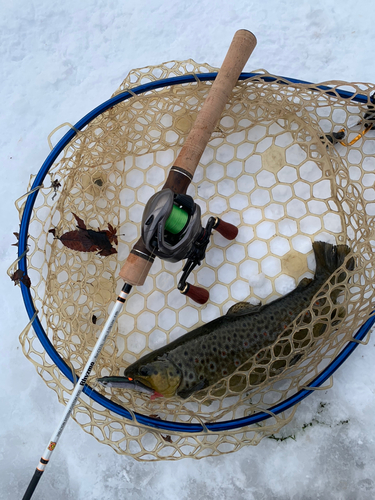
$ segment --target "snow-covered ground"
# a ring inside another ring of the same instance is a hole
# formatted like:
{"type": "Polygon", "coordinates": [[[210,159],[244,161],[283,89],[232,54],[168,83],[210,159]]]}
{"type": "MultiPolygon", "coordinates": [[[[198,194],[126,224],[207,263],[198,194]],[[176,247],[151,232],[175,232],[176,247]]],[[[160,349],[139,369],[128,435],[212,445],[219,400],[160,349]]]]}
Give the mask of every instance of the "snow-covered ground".
{"type": "MultiPolygon", "coordinates": [[[[22,354],[17,337],[28,321],[19,288],[14,287],[5,273],[15,256],[13,231],[18,231],[18,216],[12,202],[25,192],[30,174],[36,173],[49,151],[46,137],[55,127],[64,122],[73,123],[111,95],[131,69],[175,59],[189,59],[219,66],[235,31],[243,27],[256,33],[258,45],[245,69],[266,68],[269,72],[311,81],[339,80],[375,82],[373,59],[373,13],[369,1],[350,2],[346,0],[285,1],[161,0],[88,0],[83,2],[48,0],[2,0],[0,12],[0,65],[2,105],[0,144],[2,170],[1,197],[1,227],[3,232],[0,247],[2,318],[1,348],[0,417],[0,498],[6,500],[21,499],[40,456],[61,414],[62,407],[22,354]]],[[[294,420],[282,433],[295,437],[280,441],[265,439],[256,447],[245,448],[235,454],[195,461],[139,463],[126,456],[119,456],[82,431],[73,421],[69,423],[35,494],[35,498],[63,500],[91,498],[95,500],[152,499],[302,499],[373,499],[375,495],[375,454],[374,339],[365,347],[361,345],[335,375],[333,388],[328,391],[317,391],[300,405],[294,420]]]]}

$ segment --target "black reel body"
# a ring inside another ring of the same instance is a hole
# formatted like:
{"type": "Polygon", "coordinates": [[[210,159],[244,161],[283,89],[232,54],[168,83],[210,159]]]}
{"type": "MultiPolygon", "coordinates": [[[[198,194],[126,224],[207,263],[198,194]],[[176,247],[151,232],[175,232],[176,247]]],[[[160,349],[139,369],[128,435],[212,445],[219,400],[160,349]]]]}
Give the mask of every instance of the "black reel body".
{"type": "Polygon", "coordinates": [[[217,229],[226,239],[234,239],[238,231],[236,227],[217,218],[210,217],[204,229],[201,224],[201,210],[190,195],[182,194],[175,194],[171,189],[166,188],[152,196],[146,205],[142,220],[142,239],[148,251],[164,260],[176,262],[187,258],[178,287],[179,291],[202,304],[208,300],[208,291],[189,284],[186,281],[191,272],[205,257],[206,250],[209,243],[212,230],[217,229]]]}
{"type": "Polygon", "coordinates": [[[200,208],[189,195],[179,194],[175,194],[172,190],[167,188],[153,195],[147,203],[144,212],[142,220],[142,238],[146,247],[150,252],[164,260],[172,262],[177,262],[187,257],[188,254],[202,230],[201,223],[201,212],[200,208]],[[188,216],[184,217],[181,211],[188,216]]]}

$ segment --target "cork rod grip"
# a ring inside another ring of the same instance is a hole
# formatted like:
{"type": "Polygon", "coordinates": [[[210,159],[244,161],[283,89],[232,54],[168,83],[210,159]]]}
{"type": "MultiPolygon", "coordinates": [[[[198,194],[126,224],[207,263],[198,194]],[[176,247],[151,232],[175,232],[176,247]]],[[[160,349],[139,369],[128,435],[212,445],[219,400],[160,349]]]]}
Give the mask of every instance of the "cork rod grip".
{"type": "MultiPolygon", "coordinates": [[[[220,118],[234,86],[237,82],[243,68],[257,44],[256,38],[252,33],[246,30],[239,30],[235,34],[221,68],[216,78],[189,134],[174,164],[179,169],[188,173],[190,178],[192,178],[213,131],[220,118]]],[[[127,284],[143,286],[153,261],[141,238],[135,245],[120,271],[119,275],[127,284]]],[[[171,171],[164,187],[169,187],[175,192],[185,193],[190,181],[188,177],[171,171]]]]}
{"type": "Polygon", "coordinates": [[[231,93],[247,61],[255,48],[257,41],[255,36],[250,31],[244,30],[238,30],[235,34],[221,68],[216,78],[189,134],[174,164],[174,165],[183,169],[193,176],[201,157],[229,99],[231,93]]]}

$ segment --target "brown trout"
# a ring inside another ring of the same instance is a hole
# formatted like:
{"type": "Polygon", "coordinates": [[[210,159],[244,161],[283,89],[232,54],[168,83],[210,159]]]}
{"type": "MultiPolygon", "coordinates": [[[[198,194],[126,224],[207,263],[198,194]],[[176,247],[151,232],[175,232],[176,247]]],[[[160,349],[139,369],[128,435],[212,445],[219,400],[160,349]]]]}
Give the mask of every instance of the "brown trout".
{"type": "MultiPolygon", "coordinates": [[[[171,343],[144,356],[126,368],[125,375],[146,385],[166,397],[178,396],[185,399],[192,394],[213,385],[221,379],[230,375],[239,367],[265,347],[275,343],[286,327],[305,309],[310,306],[311,300],[336,269],[342,265],[350,250],[346,245],[334,245],[323,242],[313,242],[313,249],[316,261],[316,269],[314,279],[303,279],[294,290],[286,295],[267,304],[255,306],[244,301],[231,307],[226,314],[185,334],[171,343]]],[[[347,268],[352,270],[354,263],[353,258],[348,261],[347,268]]]]}

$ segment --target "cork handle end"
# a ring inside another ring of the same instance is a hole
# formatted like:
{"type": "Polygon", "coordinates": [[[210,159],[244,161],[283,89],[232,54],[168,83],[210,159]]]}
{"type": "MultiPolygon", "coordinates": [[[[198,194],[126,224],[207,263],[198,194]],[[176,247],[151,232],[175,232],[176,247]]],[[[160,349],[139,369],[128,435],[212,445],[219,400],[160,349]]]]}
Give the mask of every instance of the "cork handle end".
{"type": "Polygon", "coordinates": [[[144,284],[153,262],[153,260],[147,260],[136,254],[130,253],[119,273],[119,276],[127,283],[134,286],[141,286],[144,284]]]}
{"type": "Polygon", "coordinates": [[[256,45],[257,41],[253,33],[247,30],[238,30],[235,34],[221,68],[187,138],[174,164],[176,166],[186,171],[189,175],[193,176],[202,155],[205,149],[213,131],[216,126],[229,99],[231,93],[245,65],[256,45]]]}

